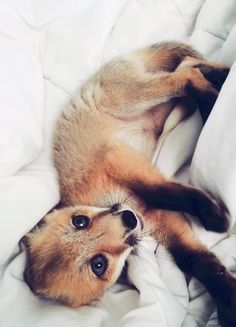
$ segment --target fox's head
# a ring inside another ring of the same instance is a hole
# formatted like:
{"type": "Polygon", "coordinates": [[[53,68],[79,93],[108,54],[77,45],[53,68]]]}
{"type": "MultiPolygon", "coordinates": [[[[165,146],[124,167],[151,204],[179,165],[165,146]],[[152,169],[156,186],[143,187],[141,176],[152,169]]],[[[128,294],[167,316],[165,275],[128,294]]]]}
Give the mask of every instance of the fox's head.
{"type": "Polygon", "coordinates": [[[111,286],[118,278],[128,256],[138,241],[138,236],[142,228],[142,221],[129,207],[116,205],[109,209],[81,206],[71,207],[55,210],[47,215],[39,226],[25,236],[24,241],[27,251],[27,265],[24,274],[25,280],[35,294],[60,301],[70,306],[75,307],[88,303],[99,298],[109,286],[111,286]]]}

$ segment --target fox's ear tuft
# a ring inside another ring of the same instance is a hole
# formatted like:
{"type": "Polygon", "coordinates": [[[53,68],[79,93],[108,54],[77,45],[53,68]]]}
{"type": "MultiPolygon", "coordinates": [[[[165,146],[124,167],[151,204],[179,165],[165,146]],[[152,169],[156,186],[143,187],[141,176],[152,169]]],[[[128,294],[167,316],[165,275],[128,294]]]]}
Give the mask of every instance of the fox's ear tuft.
{"type": "Polygon", "coordinates": [[[24,247],[28,247],[29,245],[29,240],[32,234],[30,231],[28,234],[23,236],[19,241],[19,244],[22,250],[24,247]]]}

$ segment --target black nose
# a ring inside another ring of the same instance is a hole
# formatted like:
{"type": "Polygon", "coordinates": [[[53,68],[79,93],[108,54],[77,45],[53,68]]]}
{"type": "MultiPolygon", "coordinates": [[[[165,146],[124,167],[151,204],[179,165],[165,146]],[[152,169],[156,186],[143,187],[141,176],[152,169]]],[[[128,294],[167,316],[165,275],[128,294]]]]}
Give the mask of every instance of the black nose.
{"type": "Polygon", "coordinates": [[[124,226],[132,230],[137,226],[137,219],[135,215],[132,211],[126,210],[122,212],[122,221],[124,226]]]}

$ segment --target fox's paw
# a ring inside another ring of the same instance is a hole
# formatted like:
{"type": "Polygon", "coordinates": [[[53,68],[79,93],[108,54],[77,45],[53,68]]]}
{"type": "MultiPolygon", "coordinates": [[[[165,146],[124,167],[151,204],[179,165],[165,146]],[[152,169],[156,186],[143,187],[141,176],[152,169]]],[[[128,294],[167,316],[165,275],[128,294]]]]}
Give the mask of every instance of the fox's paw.
{"type": "Polygon", "coordinates": [[[226,232],[228,230],[229,226],[229,212],[228,210],[222,201],[218,200],[214,200],[210,198],[205,198],[205,199],[202,204],[203,205],[200,204],[198,216],[205,229],[208,230],[220,233],[226,232]]]}
{"type": "Polygon", "coordinates": [[[197,68],[201,71],[201,72],[207,81],[208,80],[219,92],[228,75],[230,70],[231,69],[225,66],[215,66],[212,64],[203,63],[201,64],[197,64],[192,67],[197,68]]]}
{"type": "Polygon", "coordinates": [[[231,286],[229,289],[229,291],[224,294],[222,294],[221,301],[217,303],[218,319],[222,327],[235,327],[236,325],[236,279],[232,277],[232,278],[231,282],[230,280],[231,286]]]}

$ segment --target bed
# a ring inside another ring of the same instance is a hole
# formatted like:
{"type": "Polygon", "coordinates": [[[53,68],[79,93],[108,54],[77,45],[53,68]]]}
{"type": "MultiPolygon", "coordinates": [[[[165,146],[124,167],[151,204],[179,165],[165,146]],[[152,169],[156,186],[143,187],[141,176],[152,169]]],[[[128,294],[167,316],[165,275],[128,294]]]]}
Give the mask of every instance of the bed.
{"type": "Polygon", "coordinates": [[[51,139],[53,125],[66,102],[83,81],[110,58],[133,49],[165,40],[184,41],[192,45],[207,58],[229,65],[231,70],[210,116],[203,129],[198,112],[179,125],[163,139],[157,150],[153,161],[165,175],[185,181],[190,179],[193,183],[221,197],[230,209],[232,230],[224,235],[207,232],[196,222],[192,226],[203,242],[213,250],[236,276],[236,229],[234,225],[236,218],[236,47],[236,0],[140,0],[88,0],[84,1],[70,0],[0,0],[0,6],[0,208],[0,326],[7,327],[112,326],[129,327],[150,326],[171,327],[218,326],[214,303],[201,285],[194,278],[187,280],[164,248],[153,241],[144,240],[144,250],[139,257],[130,257],[129,278],[139,291],[120,284],[112,286],[97,304],[74,309],[39,299],[33,295],[23,280],[25,254],[18,246],[19,239],[36,224],[59,200],[57,180],[51,157],[51,139]]]}

